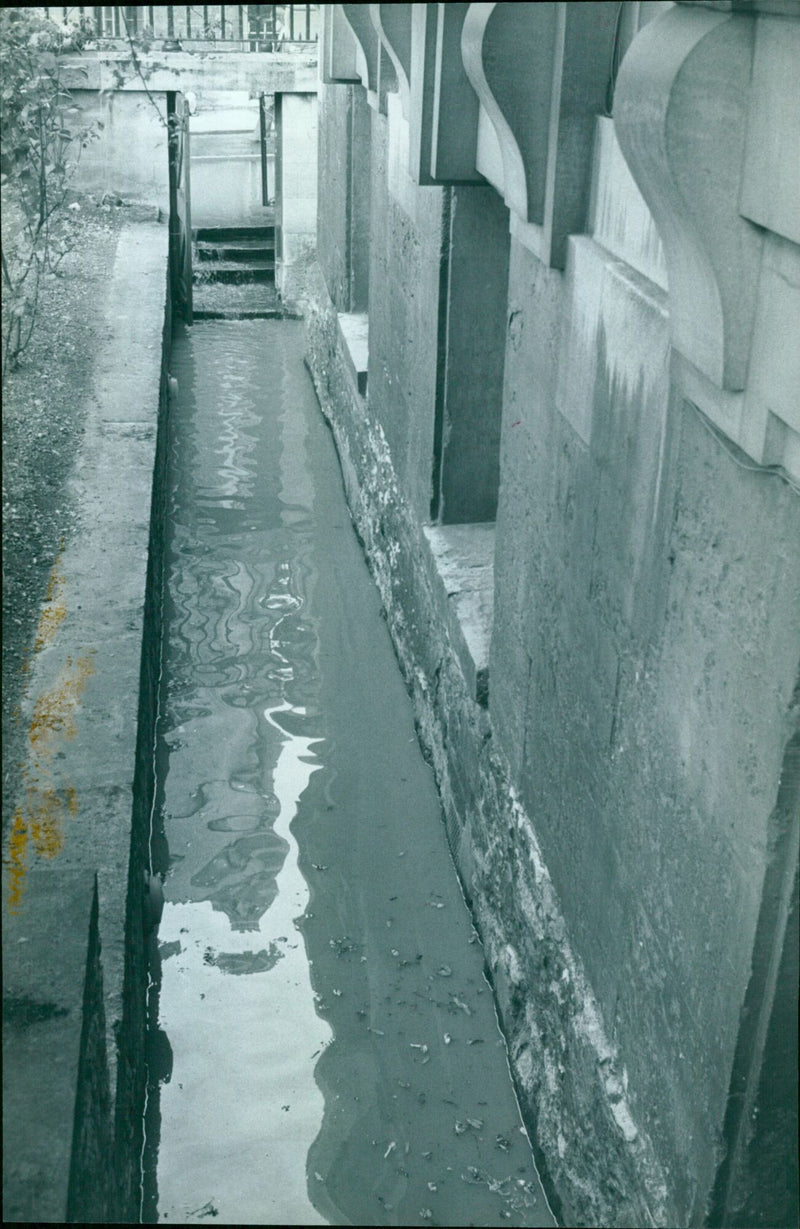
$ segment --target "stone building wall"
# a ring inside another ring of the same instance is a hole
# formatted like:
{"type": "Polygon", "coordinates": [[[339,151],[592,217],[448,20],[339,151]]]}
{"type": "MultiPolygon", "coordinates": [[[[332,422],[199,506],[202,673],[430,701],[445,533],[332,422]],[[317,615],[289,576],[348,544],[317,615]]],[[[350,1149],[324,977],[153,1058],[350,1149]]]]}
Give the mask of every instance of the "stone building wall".
{"type": "Polygon", "coordinates": [[[800,643],[800,436],[792,339],[800,325],[800,253],[791,199],[796,136],[783,119],[800,101],[785,59],[800,34],[799,6],[628,5],[621,27],[614,5],[373,5],[370,29],[362,6],[329,6],[321,52],[319,274],[308,316],[310,366],[339,447],[348,493],[437,776],[454,857],[481,930],[522,1104],[565,1224],[788,1224],[795,1218],[796,1070],[784,1042],[797,1020],[789,1003],[800,796],[796,756],[800,643]],[[369,285],[357,265],[369,236],[369,285]],[[369,218],[357,178],[370,175],[369,218]]]}

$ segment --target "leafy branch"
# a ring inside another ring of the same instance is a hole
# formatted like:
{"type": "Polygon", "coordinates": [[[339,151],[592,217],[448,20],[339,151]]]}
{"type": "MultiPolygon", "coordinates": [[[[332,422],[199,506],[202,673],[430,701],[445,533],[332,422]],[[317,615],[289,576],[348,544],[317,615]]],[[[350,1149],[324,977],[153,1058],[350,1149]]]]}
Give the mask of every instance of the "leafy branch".
{"type": "Polygon", "coordinates": [[[56,272],[72,244],[66,211],[70,182],[76,170],[82,149],[98,134],[99,123],[80,123],[78,110],[61,80],[61,58],[65,53],[80,49],[89,34],[85,24],[63,29],[31,8],[3,8],[0,12],[0,179],[3,202],[2,284],[3,293],[2,380],[16,367],[35,330],[42,275],[56,272]]]}

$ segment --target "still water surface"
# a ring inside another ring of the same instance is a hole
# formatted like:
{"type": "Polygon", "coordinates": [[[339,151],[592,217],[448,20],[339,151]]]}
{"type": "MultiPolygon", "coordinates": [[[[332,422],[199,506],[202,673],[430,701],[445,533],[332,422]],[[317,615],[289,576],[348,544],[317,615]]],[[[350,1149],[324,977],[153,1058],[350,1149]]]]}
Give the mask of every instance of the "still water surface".
{"type": "Polygon", "coordinates": [[[166,873],[166,899],[151,997],[150,1082],[144,1167],[143,1220],[269,1224],[552,1225],[515,1099],[478,941],[452,867],[432,775],[418,748],[411,711],[374,588],[349,521],[335,451],[304,366],[302,324],[288,321],[207,321],[178,333],[171,363],[180,388],[172,413],[168,573],[159,744],[159,804],[154,825],[154,866],[166,873]]]}

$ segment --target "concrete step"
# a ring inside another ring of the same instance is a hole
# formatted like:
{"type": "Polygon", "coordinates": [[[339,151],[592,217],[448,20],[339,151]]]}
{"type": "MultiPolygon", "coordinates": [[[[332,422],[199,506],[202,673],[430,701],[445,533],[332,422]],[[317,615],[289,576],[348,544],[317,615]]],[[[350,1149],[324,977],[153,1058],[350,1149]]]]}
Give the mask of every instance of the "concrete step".
{"type": "Polygon", "coordinates": [[[264,224],[266,225],[206,227],[195,228],[192,238],[196,241],[226,242],[230,240],[258,240],[274,242],[274,236],[275,228],[273,224],[264,224]]]}
{"type": "Polygon", "coordinates": [[[202,282],[193,286],[193,314],[195,319],[226,318],[262,318],[280,314],[281,306],[274,283],[258,283],[254,282],[234,284],[227,283],[202,282]]]}
{"type": "Polygon", "coordinates": [[[245,240],[233,240],[226,242],[213,242],[209,240],[200,240],[194,245],[199,262],[217,261],[248,262],[251,258],[260,259],[274,259],[274,253],[275,249],[274,240],[247,239],[245,240]]]}
{"type": "Polygon", "coordinates": [[[271,259],[256,260],[251,257],[246,265],[236,261],[214,260],[205,261],[194,268],[193,281],[197,286],[207,283],[218,283],[233,284],[274,282],[275,274],[275,262],[271,259]]]}

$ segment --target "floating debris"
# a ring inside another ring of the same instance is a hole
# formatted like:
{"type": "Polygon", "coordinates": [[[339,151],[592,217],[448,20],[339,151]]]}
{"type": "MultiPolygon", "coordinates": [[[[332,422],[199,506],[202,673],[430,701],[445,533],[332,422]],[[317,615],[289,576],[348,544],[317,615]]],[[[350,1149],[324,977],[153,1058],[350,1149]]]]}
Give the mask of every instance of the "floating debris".
{"type": "Polygon", "coordinates": [[[387,1159],[392,1152],[396,1149],[396,1141],[391,1141],[386,1149],[383,1159],[387,1159]]]}
{"type": "Polygon", "coordinates": [[[447,965],[442,965],[437,971],[439,976],[446,977],[452,976],[452,969],[447,965]]]}
{"type": "Polygon", "coordinates": [[[452,1036],[448,1033],[443,1034],[444,1045],[450,1045],[452,1041],[452,1036]]]}

